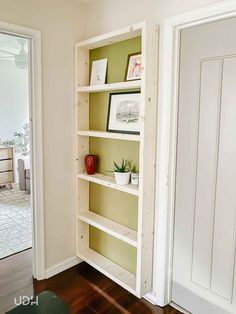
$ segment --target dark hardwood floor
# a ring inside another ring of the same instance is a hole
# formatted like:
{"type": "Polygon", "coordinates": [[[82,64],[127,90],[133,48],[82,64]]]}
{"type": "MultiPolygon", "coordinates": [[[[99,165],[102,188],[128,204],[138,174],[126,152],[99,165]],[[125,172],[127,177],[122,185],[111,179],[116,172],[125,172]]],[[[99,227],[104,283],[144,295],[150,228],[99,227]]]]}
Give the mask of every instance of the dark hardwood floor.
{"type": "Polygon", "coordinates": [[[37,294],[45,290],[49,290],[54,292],[69,305],[73,314],[77,313],[84,314],[105,313],[109,314],[126,313],[147,314],[151,313],[160,314],[179,314],[180,312],[169,306],[162,308],[152,305],[144,299],[139,299],[134,296],[84,262],[51,278],[42,281],[32,280],[32,268],[31,266],[32,254],[31,250],[29,250],[0,261],[0,314],[4,313],[8,309],[14,307],[14,298],[23,295],[31,296],[33,292],[37,294]]]}

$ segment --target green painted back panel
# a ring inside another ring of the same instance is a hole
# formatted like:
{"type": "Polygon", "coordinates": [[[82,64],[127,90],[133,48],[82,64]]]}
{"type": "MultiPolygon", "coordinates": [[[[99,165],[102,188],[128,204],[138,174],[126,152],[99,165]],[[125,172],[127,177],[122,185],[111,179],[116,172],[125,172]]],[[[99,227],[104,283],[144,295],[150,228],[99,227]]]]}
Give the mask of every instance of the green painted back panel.
{"type": "Polygon", "coordinates": [[[90,247],[99,253],[108,258],[125,269],[135,274],[136,272],[136,266],[137,252],[136,248],[121,241],[91,226],[90,227],[90,247]]]}
{"type": "Polygon", "coordinates": [[[98,163],[97,172],[107,175],[113,176],[113,161],[120,163],[123,157],[128,160],[132,160],[138,166],[139,158],[139,142],[133,142],[118,140],[98,138],[90,138],[90,154],[98,155],[98,163]]]}
{"type": "MultiPolygon", "coordinates": [[[[121,192],[112,190],[95,184],[90,184],[90,210],[137,231],[138,201],[138,197],[121,192]]],[[[113,167],[113,160],[119,162],[123,158],[131,160],[137,165],[139,164],[139,143],[134,142],[96,138],[90,138],[90,154],[94,154],[98,156],[99,160],[97,172],[113,176],[111,172],[113,167]]],[[[124,81],[127,63],[128,55],[134,53],[141,51],[141,37],[131,39],[121,42],[96,49],[90,51],[90,69],[93,60],[108,58],[107,83],[124,81]]],[[[90,227],[90,247],[126,269],[134,274],[136,271],[136,249],[133,247],[102,232],[96,228],[90,227]]],[[[91,130],[106,130],[109,99],[109,94],[108,92],[90,94],[90,117],[89,122],[91,130]]]]}
{"type": "Polygon", "coordinates": [[[127,40],[123,41],[113,44],[99,48],[91,50],[90,53],[90,73],[91,69],[92,61],[105,58],[108,58],[107,75],[107,83],[121,82],[125,80],[125,75],[127,63],[128,55],[131,54],[141,52],[141,37],[137,37],[127,40]]]}
{"type": "Polygon", "coordinates": [[[107,218],[119,223],[132,229],[137,231],[137,215],[138,213],[137,209],[138,205],[138,198],[135,196],[126,194],[122,192],[110,189],[94,183],[90,183],[90,210],[107,218]]]}

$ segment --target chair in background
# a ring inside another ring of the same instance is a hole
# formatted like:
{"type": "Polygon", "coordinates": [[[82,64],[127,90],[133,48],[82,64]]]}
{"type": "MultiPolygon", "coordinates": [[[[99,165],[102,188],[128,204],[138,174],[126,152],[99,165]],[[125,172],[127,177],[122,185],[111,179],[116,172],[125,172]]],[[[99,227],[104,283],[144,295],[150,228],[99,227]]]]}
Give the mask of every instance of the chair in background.
{"type": "Polygon", "coordinates": [[[28,157],[24,157],[19,159],[18,160],[18,165],[19,183],[19,189],[22,191],[27,191],[30,193],[31,188],[31,184],[30,164],[30,158],[28,157]]]}

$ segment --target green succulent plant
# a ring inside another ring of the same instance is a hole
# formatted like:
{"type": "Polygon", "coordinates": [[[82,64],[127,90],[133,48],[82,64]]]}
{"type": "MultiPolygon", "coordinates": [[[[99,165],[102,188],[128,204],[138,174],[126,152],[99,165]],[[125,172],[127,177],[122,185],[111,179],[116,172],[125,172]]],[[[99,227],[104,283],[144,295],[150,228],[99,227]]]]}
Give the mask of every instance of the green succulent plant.
{"type": "Polygon", "coordinates": [[[117,172],[121,173],[130,172],[130,166],[129,161],[128,161],[123,158],[122,157],[121,165],[119,165],[114,161],[113,160],[114,167],[114,171],[117,172]]]}
{"type": "Polygon", "coordinates": [[[127,160],[129,171],[132,173],[137,173],[138,171],[137,166],[134,164],[133,164],[132,160],[128,161],[127,160]]]}
{"type": "Polygon", "coordinates": [[[132,165],[131,168],[130,172],[131,171],[133,173],[138,173],[138,170],[136,165],[132,165]]]}

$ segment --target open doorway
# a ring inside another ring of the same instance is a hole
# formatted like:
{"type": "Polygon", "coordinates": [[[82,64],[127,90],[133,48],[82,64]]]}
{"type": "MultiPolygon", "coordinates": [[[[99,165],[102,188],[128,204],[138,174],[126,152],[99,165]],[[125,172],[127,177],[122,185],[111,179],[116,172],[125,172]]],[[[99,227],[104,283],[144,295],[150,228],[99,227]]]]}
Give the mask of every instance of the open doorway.
{"type": "Polygon", "coordinates": [[[30,139],[29,106],[30,97],[29,82],[29,39],[12,35],[0,33],[0,240],[0,260],[17,253],[32,247],[32,217],[31,194],[31,176],[30,157],[31,143],[30,139]]]}
{"type": "MultiPolygon", "coordinates": [[[[9,139],[14,142],[14,151],[9,142],[9,146],[2,145],[5,150],[5,155],[8,150],[9,155],[4,160],[11,164],[12,158],[12,170],[6,171],[8,175],[15,175],[14,181],[6,183],[3,188],[6,193],[14,190],[14,184],[18,183],[18,192],[20,189],[20,175],[18,171],[18,160],[23,159],[25,167],[22,172],[26,174],[25,186],[23,192],[25,197],[31,200],[30,216],[28,227],[31,231],[31,241],[32,249],[4,258],[0,260],[0,287],[9,287],[1,291],[0,313],[15,307],[14,297],[26,296],[31,297],[33,293],[33,287],[32,276],[39,280],[45,279],[45,255],[44,232],[44,197],[43,174],[43,144],[42,111],[41,54],[41,35],[40,31],[0,21],[0,35],[8,35],[7,39],[17,39],[19,45],[13,51],[13,46],[9,54],[5,52],[0,55],[10,58],[12,65],[21,67],[20,70],[25,72],[27,84],[27,96],[28,109],[26,106],[26,114],[29,124],[23,122],[23,126],[9,139]],[[17,143],[21,146],[21,154],[15,147],[17,143]],[[27,151],[26,147],[30,147],[30,158],[27,151]],[[22,145],[19,144],[20,140],[25,143],[22,145]],[[27,169],[30,169],[26,175],[27,169]],[[29,139],[30,143],[26,144],[29,139]],[[23,63],[27,60],[27,64],[23,63]],[[30,177],[27,176],[30,172],[30,177]],[[27,168],[27,161],[29,167],[27,168]]],[[[0,242],[6,242],[0,236],[0,242]]],[[[9,90],[8,95],[15,92],[9,90]]],[[[10,115],[13,115],[14,111],[10,111],[10,115]]],[[[20,95],[17,99],[19,105],[20,95]]],[[[4,142],[4,138],[0,141],[4,142]]]]}

